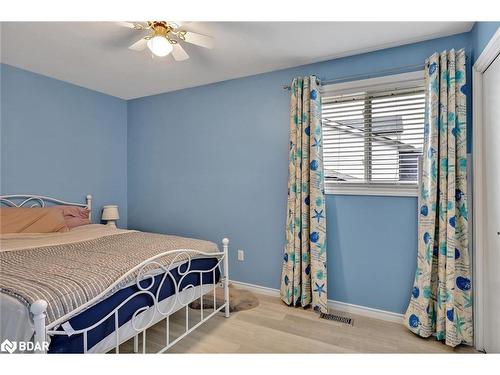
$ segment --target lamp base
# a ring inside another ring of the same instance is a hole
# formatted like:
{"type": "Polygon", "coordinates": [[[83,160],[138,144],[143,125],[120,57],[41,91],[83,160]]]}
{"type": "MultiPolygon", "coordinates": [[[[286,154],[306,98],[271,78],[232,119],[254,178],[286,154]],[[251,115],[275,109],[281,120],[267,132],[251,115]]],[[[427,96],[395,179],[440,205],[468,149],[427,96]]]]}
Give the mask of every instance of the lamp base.
{"type": "Polygon", "coordinates": [[[116,225],[116,221],[114,220],[108,220],[106,225],[109,227],[113,228],[117,228],[116,225]]]}

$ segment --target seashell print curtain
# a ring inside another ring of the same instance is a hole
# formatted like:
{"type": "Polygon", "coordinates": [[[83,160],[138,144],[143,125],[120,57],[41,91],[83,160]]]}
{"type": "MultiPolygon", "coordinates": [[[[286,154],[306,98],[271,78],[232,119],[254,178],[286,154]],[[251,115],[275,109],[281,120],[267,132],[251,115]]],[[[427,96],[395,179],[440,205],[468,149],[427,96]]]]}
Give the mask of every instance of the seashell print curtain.
{"type": "Polygon", "coordinates": [[[437,340],[444,340],[447,345],[455,346],[461,343],[473,344],[473,332],[470,263],[468,245],[468,227],[466,129],[466,97],[465,52],[452,50],[432,55],[426,62],[425,78],[426,82],[426,111],[422,173],[419,196],[418,245],[417,267],[410,302],[405,315],[405,323],[412,332],[423,337],[435,335],[437,340]]]}
{"type": "Polygon", "coordinates": [[[302,78],[295,78],[292,83],[291,90],[290,114],[289,170],[286,230],[286,239],[282,269],[281,286],[281,299],[289,305],[305,307],[312,304],[314,311],[327,312],[326,236],[326,217],[322,147],[321,102],[319,88],[315,75],[302,78]]]}

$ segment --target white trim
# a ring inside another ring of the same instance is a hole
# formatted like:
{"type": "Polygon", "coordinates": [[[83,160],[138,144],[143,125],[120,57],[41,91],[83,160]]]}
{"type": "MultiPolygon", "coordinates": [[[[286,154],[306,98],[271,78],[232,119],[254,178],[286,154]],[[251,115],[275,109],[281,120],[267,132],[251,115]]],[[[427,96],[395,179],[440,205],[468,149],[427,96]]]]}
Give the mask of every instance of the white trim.
{"type": "Polygon", "coordinates": [[[411,87],[417,82],[424,82],[424,69],[412,72],[382,76],[374,78],[364,79],[332,84],[327,84],[321,87],[321,91],[322,95],[339,95],[351,93],[362,88],[363,89],[377,90],[381,88],[386,89],[393,89],[411,87]]]}
{"type": "Polygon", "coordinates": [[[484,232],[485,210],[483,175],[483,163],[484,158],[483,151],[483,120],[482,116],[483,108],[483,74],[490,65],[500,53],[500,28],[499,28],[476,61],[473,67],[473,182],[473,202],[474,206],[473,215],[473,289],[474,311],[474,345],[477,350],[484,351],[484,335],[485,331],[484,322],[484,246],[486,237],[484,232]]]}
{"type": "Polygon", "coordinates": [[[484,192],[483,179],[483,155],[482,108],[482,73],[478,72],[474,66],[473,73],[473,160],[473,191],[472,191],[474,207],[472,225],[473,238],[472,242],[473,270],[473,306],[474,328],[474,336],[475,348],[478,350],[484,350],[484,328],[483,323],[484,311],[483,292],[484,288],[483,284],[484,256],[484,226],[483,222],[484,212],[484,204],[482,197],[484,192]]]}
{"type": "MultiPolygon", "coordinates": [[[[380,320],[391,322],[402,323],[403,315],[398,313],[352,304],[333,300],[328,300],[328,307],[334,310],[380,320]]],[[[242,288],[253,292],[267,295],[275,297],[280,297],[280,292],[278,289],[270,288],[253,284],[232,280],[230,280],[230,283],[242,288]]]]}
{"type": "Polygon", "coordinates": [[[349,313],[366,317],[391,322],[399,323],[403,324],[403,314],[368,307],[359,305],[351,304],[343,302],[332,300],[328,300],[328,307],[332,309],[347,313],[349,313]]]}
{"type": "Polygon", "coordinates": [[[353,186],[348,184],[345,185],[333,182],[325,182],[325,194],[344,195],[358,195],[381,196],[393,196],[414,197],[418,197],[418,186],[410,186],[412,187],[397,185],[390,185],[383,186],[369,185],[371,184],[353,186]]]}
{"type": "Polygon", "coordinates": [[[491,63],[493,62],[500,52],[500,28],[498,28],[496,32],[490,40],[487,45],[484,49],[481,54],[477,59],[474,65],[474,69],[480,73],[484,73],[491,63]]]}
{"type": "Polygon", "coordinates": [[[242,282],[240,281],[230,280],[230,284],[235,285],[244,289],[257,293],[275,297],[279,297],[280,296],[280,292],[278,289],[266,287],[254,284],[242,282]]]}

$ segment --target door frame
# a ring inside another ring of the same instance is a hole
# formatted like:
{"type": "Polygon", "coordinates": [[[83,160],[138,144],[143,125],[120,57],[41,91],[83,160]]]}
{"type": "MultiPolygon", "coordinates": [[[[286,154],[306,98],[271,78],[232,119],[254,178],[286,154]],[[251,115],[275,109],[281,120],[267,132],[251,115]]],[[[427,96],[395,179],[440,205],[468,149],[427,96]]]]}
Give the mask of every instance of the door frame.
{"type": "Polygon", "coordinates": [[[473,75],[473,88],[472,92],[473,96],[473,148],[472,152],[473,160],[473,212],[472,224],[473,228],[473,281],[474,325],[474,345],[477,350],[484,351],[484,335],[485,331],[484,322],[485,313],[484,308],[484,284],[485,256],[484,246],[486,242],[486,237],[484,229],[485,217],[485,209],[486,205],[484,191],[485,187],[483,182],[484,174],[483,168],[484,166],[483,136],[484,131],[483,124],[483,75],[487,69],[500,53],[500,27],[484,49],[476,61],[472,69],[473,75]]]}

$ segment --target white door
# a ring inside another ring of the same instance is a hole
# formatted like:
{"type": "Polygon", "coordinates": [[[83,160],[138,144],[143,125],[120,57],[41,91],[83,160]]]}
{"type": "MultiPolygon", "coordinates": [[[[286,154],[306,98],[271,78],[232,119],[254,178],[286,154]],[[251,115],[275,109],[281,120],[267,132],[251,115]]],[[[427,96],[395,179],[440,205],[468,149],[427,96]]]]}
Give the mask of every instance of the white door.
{"type": "Polygon", "coordinates": [[[485,273],[484,277],[485,285],[484,305],[485,317],[485,351],[492,353],[500,353],[500,57],[497,57],[484,73],[483,78],[483,88],[484,148],[484,160],[485,198],[484,205],[486,209],[485,224],[485,273]]]}

